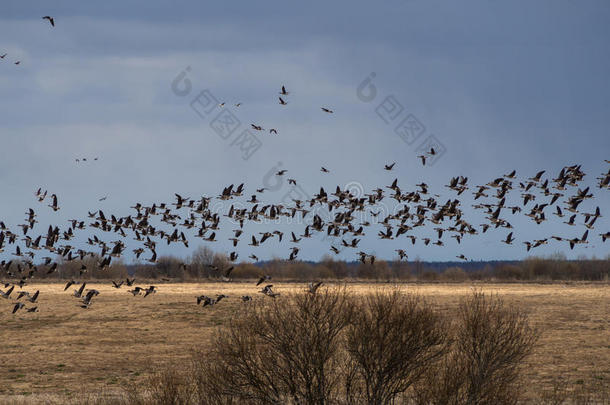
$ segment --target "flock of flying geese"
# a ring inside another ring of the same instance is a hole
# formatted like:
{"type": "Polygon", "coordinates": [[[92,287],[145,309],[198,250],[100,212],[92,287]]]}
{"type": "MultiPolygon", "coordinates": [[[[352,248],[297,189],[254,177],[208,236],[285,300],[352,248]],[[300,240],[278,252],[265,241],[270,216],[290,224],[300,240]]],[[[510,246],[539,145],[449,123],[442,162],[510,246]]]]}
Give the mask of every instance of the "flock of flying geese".
{"type": "MultiPolygon", "coordinates": [[[[288,105],[287,97],[290,93],[286,89],[285,85],[282,85],[279,94],[278,99],[280,105],[284,106],[288,105]]],[[[266,130],[262,126],[251,122],[250,126],[253,130],[262,132],[266,130]]],[[[333,114],[334,111],[326,107],[321,107],[322,111],[329,114],[333,114]]],[[[278,130],[275,128],[270,128],[269,131],[270,134],[278,134],[278,130]]],[[[226,106],[226,102],[221,102],[219,105],[221,108],[226,106]]],[[[239,107],[243,104],[240,102],[234,104],[235,107],[239,107]]]]}
{"type": "MultiPolygon", "coordinates": [[[[13,260],[1,260],[0,274],[11,280],[3,284],[6,291],[0,291],[0,297],[9,300],[16,286],[21,289],[38,274],[51,274],[57,271],[59,263],[81,260],[80,276],[89,270],[82,260],[89,256],[99,259],[96,264],[101,270],[109,267],[113,259],[121,257],[127,249],[129,237],[140,244],[131,251],[138,258],[148,251],[147,262],[157,262],[157,245],[177,243],[189,247],[190,235],[209,243],[216,242],[223,217],[236,226],[229,240],[235,250],[227,254],[228,263],[235,263],[239,257],[238,247],[244,235],[246,223],[274,222],[284,217],[296,219],[305,226],[302,234],[291,231],[288,239],[280,229],[250,234],[248,249],[258,248],[271,239],[290,244],[287,261],[297,261],[300,241],[322,233],[331,239],[330,251],[338,255],[342,249],[353,249],[360,262],[375,265],[375,255],[357,249],[368,228],[378,225],[377,235],[380,240],[405,240],[414,245],[418,240],[425,245],[444,246],[443,235],[449,234],[459,245],[464,238],[484,233],[490,229],[503,228],[509,232],[500,242],[510,245],[516,241],[508,216],[523,213],[538,225],[549,220],[547,214],[566,219],[563,223],[566,227],[585,226],[581,237],[552,236],[523,242],[527,251],[554,241],[566,243],[570,248],[589,243],[588,234],[602,214],[599,206],[591,212],[578,211],[581,203],[594,197],[590,187],[578,187],[585,176],[580,164],[563,167],[555,178],[546,178],[544,170],[522,181],[516,181],[516,170],[493,179],[484,185],[469,186],[467,177],[452,177],[445,186],[459,197],[471,188],[474,210],[481,210],[487,221],[477,226],[467,220],[461,208],[462,202],[455,197],[441,203],[439,194],[432,194],[427,183],[416,184],[412,191],[402,190],[396,178],[389,185],[358,197],[338,186],[332,194],[323,188],[309,200],[293,200],[293,204],[261,204],[255,193],[250,199],[240,199],[245,193],[244,184],[226,186],[215,199],[232,202],[226,213],[216,212],[211,208],[212,196],[193,199],[176,194],[174,203],[135,204],[131,208],[135,212],[126,216],[107,215],[101,210],[88,213],[88,220],[70,219],[67,227],[49,225],[46,233],[36,235],[37,213],[29,207],[19,233],[10,229],[0,220],[0,253],[14,244],[13,260]],[[393,213],[381,218],[380,202],[385,199],[395,200],[396,208],[393,213]],[[418,227],[432,226],[436,238],[418,236],[413,233],[418,227]],[[77,248],[74,239],[88,228],[92,233],[85,233],[88,249],[77,248]],[[510,190],[520,189],[519,203],[510,206],[507,201],[510,190]],[[97,230],[118,240],[110,242],[97,235],[97,230]],[[35,264],[34,259],[41,250],[48,254],[35,264]],[[323,219],[321,208],[328,211],[327,220],[323,219]],[[153,225],[156,217],[159,224],[153,225]]],[[[82,308],[88,308],[99,293],[96,289],[85,290],[86,283],[73,293],[82,308]]],[[[57,212],[60,208],[57,195],[38,189],[35,194],[37,201],[57,212]]],[[[37,307],[27,308],[21,300],[35,304],[39,295],[20,290],[12,313],[24,308],[29,312],[38,311],[37,307]]],[[[279,296],[267,282],[271,277],[263,274],[256,285],[266,284],[259,292],[271,298],[279,296]]],[[[214,298],[203,295],[197,297],[197,304],[211,306],[228,297],[222,294],[214,298]]],[[[143,287],[135,286],[129,293],[146,297],[158,291],[155,286],[143,287]]],[[[231,281],[232,265],[225,269],[210,265],[222,281],[231,281]]],[[[610,169],[597,178],[599,189],[610,190],[610,169]]],[[[133,286],[135,279],[128,279],[123,282],[113,282],[113,287],[133,286]]],[[[407,248],[395,249],[401,260],[408,260],[407,248]]],[[[311,282],[306,290],[314,294],[322,282],[311,282]]],[[[599,233],[603,243],[610,237],[610,232],[599,233]]],[[[384,170],[392,171],[396,163],[384,165],[384,170]]],[[[283,177],[289,171],[281,170],[274,175],[283,177]]],[[[259,262],[258,257],[252,252],[248,258],[259,262]]],[[[64,290],[78,282],[70,279],[64,290]]],[[[252,296],[241,296],[243,301],[251,301],[252,296]]],[[[461,253],[457,259],[469,260],[461,253]]],[[[186,269],[190,264],[180,263],[186,269]]]]}
{"type": "MultiPolygon", "coordinates": [[[[53,28],[55,25],[54,18],[50,16],[46,16],[42,17],[43,20],[47,20],[51,25],[53,28]]],[[[4,54],[0,55],[0,60],[4,60],[7,55],[9,54],[5,53],[2,53],[4,54]]],[[[21,60],[17,60],[12,63],[15,65],[19,65],[21,64],[21,60]]]]}
{"type": "MultiPolygon", "coordinates": [[[[459,245],[463,239],[484,233],[493,228],[505,228],[509,233],[500,242],[510,245],[516,240],[507,213],[513,216],[522,212],[538,225],[548,221],[547,211],[560,218],[569,217],[562,223],[572,227],[583,224],[586,229],[580,237],[551,236],[522,242],[528,252],[551,241],[565,242],[570,248],[588,243],[588,234],[601,214],[599,206],[592,212],[582,212],[577,209],[583,201],[594,198],[589,186],[580,190],[579,185],[585,176],[580,164],[563,167],[555,178],[545,178],[544,170],[529,178],[517,182],[515,169],[482,185],[469,186],[467,177],[453,177],[445,187],[459,196],[471,188],[474,199],[473,208],[482,212],[487,221],[477,226],[467,221],[461,208],[462,202],[456,197],[441,203],[440,195],[430,193],[428,184],[422,182],[409,191],[402,190],[396,178],[389,186],[375,188],[361,197],[337,186],[334,193],[327,193],[323,187],[309,200],[294,199],[292,204],[262,204],[254,193],[249,200],[238,201],[245,191],[244,184],[226,186],[216,199],[234,202],[225,214],[214,211],[210,204],[213,198],[205,196],[195,200],[175,193],[176,202],[147,205],[137,203],[131,207],[135,212],[126,216],[107,215],[101,210],[88,213],[88,220],[71,219],[67,227],[49,225],[46,233],[34,235],[38,217],[34,209],[29,208],[20,233],[10,229],[0,220],[0,254],[10,245],[14,245],[14,260],[1,260],[0,275],[12,281],[5,282],[0,297],[9,300],[12,294],[16,294],[12,314],[22,309],[28,312],[38,312],[38,306],[26,307],[25,302],[37,304],[39,290],[32,294],[22,288],[39,273],[51,274],[57,271],[59,262],[81,261],[80,276],[89,270],[82,260],[89,256],[98,259],[96,265],[101,269],[108,268],[114,258],[120,258],[128,248],[128,237],[140,244],[131,250],[138,260],[147,250],[150,255],[146,260],[151,263],[157,262],[157,243],[179,243],[189,248],[189,238],[185,233],[209,243],[216,242],[223,216],[240,227],[232,230],[231,244],[236,250],[244,233],[244,224],[278,220],[284,217],[300,219],[305,226],[302,234],[298,235],[292,230],[289,238],[283,238],[284,233],[278,229],[250,234],[248,246],[256,248],[271,239],[290,244],[287,260],[297,260],[300,249],[298,245],[301,240],[323,233],[331,239],[330,252],[340,254],[343,248],[356,250],[369,228],[379,224],[377,235],[380,240],[409,240],[413,246],[418,240],[425,245],[444,246],[443,235],[449,234],[459,245]],[[383,199],[395,200],[396,210],[382,218],[380,206],[383,199]],[[78,242],[70,242],[89,227],[92,233],[84,235],[89,249],[77,248],[78,242]],[[416,236],[414,230],[430,225],[437,238],[416,236]],[[521,204],[508,205],[507,197],[514,188],[520,190],[521,204]],[[119,240],[107,241],[93,232],[98,231],[119,240]],[[35,264],[35,256],[44,250],[48,254],[35,264]],[[321,218],[322,209],[328,211],[328,219],[321,218]],[[583,223],[575,222],[579,216],[585,219],[583,223]]],[[[81,308],[88,309],[100,291],[86,288],[86,283],[70,280],[63,290],[81,284],[73,293],[81,308]]],[[[133,287],[129,294],[146,297],[157,292],[157,286],[134,286],[135,278],[118,282],[112,281],[114,288],[133,287]]],[[[57,195],[38,189],[35,195],[39,203],[49,202],[48,207],[57,212],[60,208],[57,195]]],[[[280,295],[273,291],[269,275],[262,275],[255,286],[265,285],[259,292],[274,299],[280,295]]],[[[223,293],[214,298],[204,295],[196,297],[197,305],[212,306],[227,298],[223,293]]],[[[222,281],[229,282],[234,265],[224,269],[211,265],[222,281]]],[[[599,189],[610,190],[610,169],[597,178],[599,189]]],[[[355,255],[361,262],[375,265],[375,255],[359,250],[355,255]]],[[[282,85],[278,98],[280,105],[287,106],[289,91],[282,85]]],[[[236,263],[240,253],[235,250],[226,255],[229,263],[236,263]]],[[[314,295],[322,282],[310,282],[306,290],[314,295]]],[[[401,260],[408,260],[407,247],[395,250],[401,260]]],[[[427,157],[436,155],[436,150],[432,149],[419,157],[424,165],[427,157]]],[[[610,232],[600,233],[602,243],[610,237],[610,232]]],[[[392,171],[396,163],[384,164],[384,170],[392,171]]],[[[45,15],[44,20],[55,26],[54,18],[45,15]]],[[[263,131],[262,125],[251,124],[252,130],[263,131]]],[[[288,177],[288,183],[296,186],[298,180],[288,177]]],[[[252,252],[248,257],[256,262],[260,259],[252,252]]],[[[333,114],[331,108],[321,107],[322,112],[333,114]]],[[[276,176],[284,176],[289,170],[277,171],[276,176]]],[[[244,295],[242,301],[252,301],[252,296],[244,295]]],[[[321,173],[330,173],[327,168],[321,166],[321,173]]],[[[461,253],[457,259],[469,260],[461,253]]],[[[277,129],[271,128],[268,132],[277,134],[277,129]]],[[[255,189],[261,195],[266,189],[255,189]]],[[[86,157],[75,162],[87,162],[86,157]]]]}

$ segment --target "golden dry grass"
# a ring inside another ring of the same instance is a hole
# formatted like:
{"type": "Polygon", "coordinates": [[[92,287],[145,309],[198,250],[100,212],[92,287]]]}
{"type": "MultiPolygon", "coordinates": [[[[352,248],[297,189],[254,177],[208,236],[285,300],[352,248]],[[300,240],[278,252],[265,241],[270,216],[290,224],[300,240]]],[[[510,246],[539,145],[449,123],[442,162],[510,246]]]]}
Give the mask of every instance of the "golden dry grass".
{"type": "MultiPolygon", "coordinates": [[[[100,290],[90,309],[81,309],[70,291],[63,292],[63,285],[55,284],[28,285],[24,289],[33,292],[40,288],[39,313],[11,313],[13,301],[0,300],[0,364],[0,401],[40,402],[44,398],[66,398],[94,392],[119,392],[123,385],[140,383],[154,366],[167,361],[176,362],[188,359],[190,349],[207,345],[214,327],[224,324],[243,304],[238,297],[247,294],[263,300],[253,283],[212,283],[158,284],[159,292],[146,298],[131,296],[125,287],[118,290],[107,284],[91,283],[86,287],[100,290]],[[204,308],[195,305],[195,297],[200,294],[213,295],[222,293],[231,297],[215,306],[204,308]]],[[[607,384],[610,379],[610,287],[606,284],[539,285],[533,284],[478,284],[476,288],[499,295],[508,302],[519,305],[530,313],[533,323],[543,332],[534,354],[528,358],[526,372],[527,389],[530,396],[560,379],[568,384],[578,384],[591,378],[598,378],[607,384]]],[[[401,286],[406,291],[416,292],[424,296],[431,304],[451,308],[463,297],[472,293],[473,284],[410,284],[401,286]]],[[[284,293],[304,290],[303,284],[274,283],[276,292],[284,293]]],[[[349,285],[350,290],[359,294],[381,286],[361,283],[349,285]]]]}

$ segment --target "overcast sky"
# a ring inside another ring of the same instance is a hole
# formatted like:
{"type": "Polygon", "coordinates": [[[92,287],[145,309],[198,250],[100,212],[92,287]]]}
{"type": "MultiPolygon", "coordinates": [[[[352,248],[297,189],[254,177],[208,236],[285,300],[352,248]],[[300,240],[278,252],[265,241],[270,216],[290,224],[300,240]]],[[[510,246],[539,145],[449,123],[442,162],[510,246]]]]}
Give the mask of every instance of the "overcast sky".
{"type": "MultiPolygon", "coordinates": [[[[438,1],[334,2],[217,2],[35,1],[7,0],[0,7],[0,54],[8,53],[0,62],[0,218],[12,226],[23,222],[23,214],[30,206],[39,213],[41,224],[67,225],[67,218],[85,218],[89,209],[127,216],[133,203],[172,202],[175,192],[194,198],[218,195],[226,184],[245,182],[248,197],[263,185],[275,189],[258,196],[267,202],[279,202],[291,188],[265,175],[281,167],[311,196],[322,186],[331,189],[348,184],[365,192],[389,184],[396,176],[403,191],[411,191],[422,180],[445,200],[456,195],[444,187],[452,176],[467,175],[471,184],[483,184],[516,168],[520,180],[546,169],[553,178],[563,166],[579,163],[587,174],[583,185],[595,186],[596,178],[610,167],[603,159],[610,159],[610,3],[603,1],[442,2],[438,1]],[[224,103],[240,124],[225,140],[211,126],[220,109],[201,114],[207,94],[224,103]],[[246,159],[237,137],[253,123],[278,130],[279,134],[255,133],[263,144],[246,159]],[[432,166],[422,167],[416,149],[432,139],[443,153],[432,166]],[[33,193],[39,186],[59,196],[62,209],[56,213],[35,201],[33,193]],[[416,120],[421,130],[406,141],[395,130],[406,116],[416,120]],[[288,88],[287,106],[279,106],[277,98],[282,83],[288,88]],[[55,17],[55,28],[40,18],[46,14],[55,17]],[[383,164],[397,162],[393,172],[383,171],[383,164]],[[323,106],[334,110],[334,115],[321,112],[323,106]],[[329,174],[320,173],[321,165],[331,170],[329,174]]],[[[557,234],[571,238],[583,235],[582,217],[577,227],[567,227],[547,211],[548,222],[538,227],[523,215],[514,218],[515,247],[498,242],[509,232],[501,228],[457,244],[445,236],[445,248],[413,246],[404,239],[386,244],[374,237],[380,226],[373,228],[361,248],[389,259],[396,248],[408,248],[410,259],[451,260],[461,253],[472,259],[520,259],[528,256],[520,242],[557,234]]],[[[551,242],[532,253],[543,255],[563,251],[570,257],[608,255],[610,243],[602,244],[599,234],[609,231],[610,191],[596,188],[594,200],[583,203],[580,211],[591,212],[599,205],[603,212],[590,236],[590,244],[570,251],[565,243],[551,242]]],[[[316,260],[328,252],[328,242],[308,241],[299,257],[316,260]]],[[[261,258],[286,255],[287,247],[269,244],[257,253],[261,258]]],[[[483,220],[469,208],[471,196],[464,199],[466,217],[476,226],[483,220]]],[[[159,252],[185,256],[190,250],[173,246],[159,252]]],[[[230,250],[225,234],[214,249],[230,250]]],[[[339,257],[354,260],[352,251],[339,257]]]]}

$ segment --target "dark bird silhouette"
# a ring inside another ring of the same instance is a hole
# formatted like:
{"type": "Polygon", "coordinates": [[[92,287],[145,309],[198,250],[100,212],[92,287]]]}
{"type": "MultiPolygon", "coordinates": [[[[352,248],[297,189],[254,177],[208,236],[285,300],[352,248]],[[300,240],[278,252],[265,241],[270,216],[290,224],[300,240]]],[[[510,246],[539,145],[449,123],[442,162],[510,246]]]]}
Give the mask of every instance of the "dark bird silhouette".
{"type": "Polygon", "coordinates": [[[57,211],[60,209],[58,205],[58,199],[56,195],[57,194],[52,194],[51,199],[52,197],[52,204],[48,206],[50,207],[54,210],[52,211],[57,211]]]}
{"type": "Polygon", "coordinates": [[[144,298],[145,297],[149,295],[157,292],[157,291],[155,286],[149,286],[148,288],[144,290],[145,292],[144,298]]]}
{"type": "Polygon", "coordinates": [[[12,314],[14,314],[20,309],[25,307],[25,304],[20,302],[19,302],[15,304],[12,311],[12,314]]]}
{"type": "Polygon", "coordinates": [[[26,300],[32,303],[36,303],[37,299],[39,295],[39,290],[37,290],[35,294],[34,292],[34,295],[30,297],[27,297],[26,300]]]}
{"type": "Polygon", "coordinates": [[[50,16],[45,16],[41,18],[44,20],[48,20],[50,23],[53,28],[55,26],[54,22],[54,18],[50,16]]]}
{"type": "Polygon", "coordinates": [[[314,294],[316,293],[318,289],[323,283],[322,281],[317,281],[319,282],[310,282],[308,285],[307,293],[314,294]]]}
{"type": "Polygon", "coordinates": [[[6,291],[4,291],[0,290],[0,297],[7,299],[9,299],[11,294],[14,289],[14,286],[12,286],[6,291]]]}
{"type": "Polygon", "coordinates": [[[264,275],[260,277],[256,284],[257,287],[259,285],[266,281],[271,279],[271,276],[267,275],[264,275]]]}
{"type": "Polygon", "coordinates": [[[74,290],[74,297],[79,298],[81,298],[83,294],[86,285],[86,281],[85,283],[84,281],[78,290],[74,290]]]}

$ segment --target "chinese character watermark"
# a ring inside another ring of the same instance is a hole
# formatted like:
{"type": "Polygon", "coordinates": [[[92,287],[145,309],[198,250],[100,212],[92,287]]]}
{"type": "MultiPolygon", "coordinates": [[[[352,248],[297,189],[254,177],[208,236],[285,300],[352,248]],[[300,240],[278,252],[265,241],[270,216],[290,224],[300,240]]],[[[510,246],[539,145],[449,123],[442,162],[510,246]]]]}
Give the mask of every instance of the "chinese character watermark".
{"type": "MultiPolygon", "coordinates": [[[[384,98],[374,111],[386,125],[392,125],[395,134],[399,136],[407,145],[412,146],[417,142],[419,142],[414,151],[418,153],[428,154],[432,147],[435,153],[426,159],[426,166],[432,166],[446,153],[447,149],[437,137],[433,135],[426,135],[426,127],[412,112],[408,112],[402,104],[397,99],[394,95],[390,94],[384,98]]],[[[376,76],[376,72],[372,72],[359,84],[356,90],[357,99],[365,103],[369,103],[375,100],[378,94],[378,90],[373,81],[376,76]]]]}
{"type": "MultiPolygon", "coordinates": [[[[209,89],[204,89],[197,94],[189,103],[192,110],[202,119],[209,122],[209,127],[222,139],[231,141],[230,146],[236,147],[239,151],[243,160],[249,160],[262,146],[262,141],[253,133],[246,129],[238,131],[242,124],[238,117],[227,107],[222,104],[218,100],[209,89]]],[[[193,91],[193,85],[188,76],[191,71],[191,67],[187,66],[184,70],[177,75],[171,83],[171,89],[174,94],[179,97],[185,97],[190,95],[193,91]]]]}

